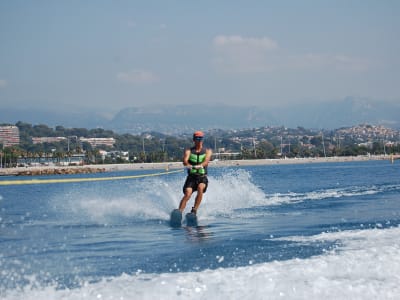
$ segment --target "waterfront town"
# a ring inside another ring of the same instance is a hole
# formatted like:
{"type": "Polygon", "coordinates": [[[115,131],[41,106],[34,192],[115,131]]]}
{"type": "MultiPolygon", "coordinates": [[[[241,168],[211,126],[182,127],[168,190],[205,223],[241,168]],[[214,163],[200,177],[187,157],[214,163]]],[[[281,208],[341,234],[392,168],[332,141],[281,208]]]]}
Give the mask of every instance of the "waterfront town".
{"type": "MultiPolygon", "coordinates": [[[[50,128],[45,125],[34,125],[23,123],[19,123],[15,125],[0,125],[0,168],[44,166],[71,166],[143,163],[171,163],[180,161],[183,149],[191,144],[190,134],[175,137],[153,132],[148,132],[135,136],[128,134],[117,134],[110,130],[96,129],[92,130],[80,129],[67,129],[58,125],[55,129],[50,128]]],[[[282,127],[265,127],[249,129],[231,130],[211,130],[206,133],[206,145],[213,149],[213,161],[236,160],[291,159],[345,157],[363,156],[368,157],[377,155],[394,159],[398,157],[400,145],[400,131],[379,125],[360,124],[356,126],[330,130],[316,130],[299,127],[294,129],[282,127]]]]}

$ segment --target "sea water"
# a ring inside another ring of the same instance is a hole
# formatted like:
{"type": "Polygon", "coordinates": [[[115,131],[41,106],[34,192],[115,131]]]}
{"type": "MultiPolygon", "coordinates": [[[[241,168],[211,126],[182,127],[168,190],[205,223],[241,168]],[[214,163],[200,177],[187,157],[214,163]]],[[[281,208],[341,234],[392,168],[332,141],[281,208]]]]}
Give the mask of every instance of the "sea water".
{"type": "MultiPolygon", "coordinates": [[[[156,176],[140,177],[157,171],[137,171],[84,175],[54,176],[44,178],[82,177],[82,182],[66,183],[50,183],[0,186],[0,299],[270,299],[400,299],[400,162],[370,161],[364,162],[252,166],[246,167],[209,167],[209,187],[198,212],[198,227],[169,227],[169,213],[180,204],[185,172],[156,176]],[[88,177],[107,177],[140,175],[136,178],[88,182],[83,180],[88,177]]],[[[21,178],[5,177],[0,180],[21,180],[21,178]]],[[[186,209],[188,212],[193,204],[193,198],[186,209]]]]}

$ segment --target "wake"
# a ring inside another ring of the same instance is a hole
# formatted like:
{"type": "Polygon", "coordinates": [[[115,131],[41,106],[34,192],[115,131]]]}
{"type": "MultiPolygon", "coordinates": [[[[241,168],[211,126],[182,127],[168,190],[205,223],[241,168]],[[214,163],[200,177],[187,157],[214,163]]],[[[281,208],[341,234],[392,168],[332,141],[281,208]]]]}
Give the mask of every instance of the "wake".
{"type": "MultiPolygon", "coordinates": [[[[131,182],[115,182],[104,187],[103,191],[99,191],[91,186],[81,187],[78,191],[72,188],[52,201],[54,208],[60,210],[71,219],[88,220],[101,223],[124,219],[141,222],[150,220],[166,222],[169,218],[170,213],[173,209],[178,207],[182,195],[182,187],[185,176],[174,175],[169,177],[148,178],[131,182]]],[[[254,183],[251,172],[242,169],[229,170],[222,175],[216,176],[209,176],[210,183],[198,213],[199,217],[204,220],[211,220],[221,217],[230,218],[241,216],[246,217],[242,210],[253,209],[259,207],[263,208],[312,201],[322,201],[334,198],[349,198],[386,193],[398,193],[400,189],[400,184],[355,186],[331,188],[299,192],[293,191],[289,192],[267,193],[268,187],[262,188],[254,183]],[[239,210],[243,212],[238,215],[239,210]]],[[[195,194],[185,209],[189,211],[194,202],[195,194]]]]}
{"type": "Polygon", "coordinates": [[[269,200],[269,205],[275,205],[293,203],[298,203],[306,201],[313,201],[336,198],[353,197],[357,197],[361,196],[381,194],[391,192],[400,192],[400,185],[367,185],[365,186],[354,186],[339,188],[322,189],[313,191],[296,193],[296,192],[281,193],[267,194],[266,196],[269,200]]]}
{"type": "Polygon", "coordinates": [[[321,234],[309,237],[294,236],[284,238],[300,242],[311,242],[327,240],[339,240],[341,245],[340,249],[334,249],[321,255],[304,259],[295,259],[284,261],[276,261],[236,268],[222,268],[197,272],[146,274],[139,272],[131,275],[125,274],[115,277],[107,277],[97,282],[91,282],[83,281],[79,287],[72,289],[60,289],[55,286],[37,286],[34,278],[29,286],[20,289],[8,290],[3,299],[7,300],[18,299],[129,299],[133,296],[142,299],[171,299],[181,297],[195,299],[260,299],[268,295],[268,299],[396,299],[400,293],[399,280],[400,259],[398,254],[400,250],[400,243],[394,243],[400,233],[400,227],[382,230],[374,229],[321,234]]]}

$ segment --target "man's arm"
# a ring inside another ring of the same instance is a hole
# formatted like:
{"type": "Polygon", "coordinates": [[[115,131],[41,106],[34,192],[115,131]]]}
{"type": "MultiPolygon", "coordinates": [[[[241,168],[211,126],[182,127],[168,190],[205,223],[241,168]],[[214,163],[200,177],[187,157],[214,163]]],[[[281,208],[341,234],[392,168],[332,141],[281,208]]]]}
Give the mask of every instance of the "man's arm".
{"type": "Polygon", "coordinates": [[[212,154],[212,150],[210,149],[206,149],[206,156],[204,161],[201,165],[203,166],[201,167],[207,167],[209,163],[209,162],[211,159],[212,154]]]}
{"type": "Polygon", "coordinates": [[[190,162],[189,164],[190,153],[190,149],[186,149],[184,153],[183,160],[183,165],[187,167],[191,166],[190,162]]]}

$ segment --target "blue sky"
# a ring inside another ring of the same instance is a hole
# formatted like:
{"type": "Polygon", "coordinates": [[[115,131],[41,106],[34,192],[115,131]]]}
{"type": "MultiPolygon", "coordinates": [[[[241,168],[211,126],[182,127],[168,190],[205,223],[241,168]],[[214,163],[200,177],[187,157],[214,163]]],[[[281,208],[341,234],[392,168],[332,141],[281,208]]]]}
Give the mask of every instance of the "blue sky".
{"type": "Polygon", "coordinates": [[[95,109],[99,111],[115,112],[125,107],[152,104],[190,104],[195,103],[272,106],[311,102],[339,101],[348,96],[366,97],[382,101],[399,101],[400,94],[400,1],[345,0],[331,1],[145,1],[40,1],[0,0],[0,102],[5,106],[35,107],[44,105],[49,108],[95,109]]]}

